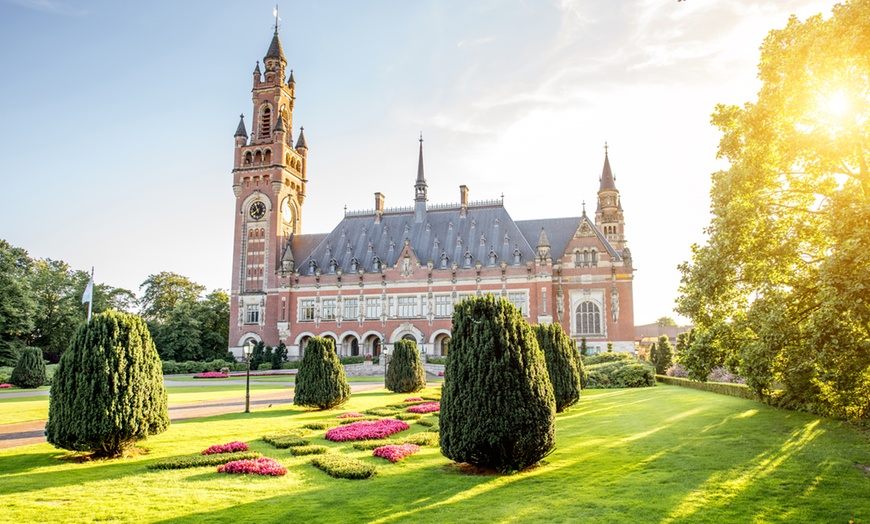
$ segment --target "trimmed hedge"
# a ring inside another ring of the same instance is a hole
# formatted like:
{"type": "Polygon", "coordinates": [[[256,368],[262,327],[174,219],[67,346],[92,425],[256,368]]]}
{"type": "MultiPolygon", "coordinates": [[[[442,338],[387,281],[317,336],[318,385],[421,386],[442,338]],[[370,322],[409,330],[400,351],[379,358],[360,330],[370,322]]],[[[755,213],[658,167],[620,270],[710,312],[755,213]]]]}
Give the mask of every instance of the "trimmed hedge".
{"type": "Polygon", "coordinates": [[[364,413],[377,416],[386,417],[393,416],[399,413],[401,410],[397,408],[382,407],[378,408],[373,408],[365,411],[364,413]]]}
{"type": "Polygon", "coordinates": [[[554,394],[557,412],[562,412],[572,405],[578,402],[581,392],[581,376],[578,368],[583,369],[582,361],[576,358],[577,352],[573,341],[563,330],[561,325],[557,323],[534,325],[533,329],[539,345],[545,357],[547,370],[554,394]]]}
{"type": "Polygon", "coordinates": [[[356,479],[366,479],[375,475],[376,471],[376,467],[372,465],[354,458],[343,455],[335,454],[326,454],[314,458],[310,463],[315,467],[335,478],[356,479]]]}
{"type": "Polygon", "coordinates": [[[586,366],[588,374],[588,388],[593,389],[646,387],[656,386],[655,371],[651,364],[632,359],[608,362],[586,366]]]}
{"type": "Polygon", "coordinates": [[[611,362],[628,361],[637,361],[637,359],[632,355],[628,353],[616,352],[608,352],[590,356],[581,356],[582,362],[587,366],[611,362]]]}
{"type": "Polygon", "coordinates": [[[446,356],[444,357],[431,357],[427,358],[427,363],[431,364],[442,365],[446,365],[447,361],[447,357],[446,356]]]}
{"type": "MultiPolygon", "coordinates": [[[[340,422],[331,420],[325,420],[323,421],[315,421],[309,422],[303,425],[302,428],[313,430],[324,430],[332,428],[338,426],[340,422]]],[[[354,422],[360,419],[353,419],[354,422]]]]}
{"type": "Polygon", "coordinates": [[[439,437],[436,433],[423,432],[410,435],[406,437],[393,439],[376,439],[353,442],[352,447],[358,450],[370,450],[387,445],[399,445],[404,443],[408,443],[423,446],[437,446],[439,442],[439,437]]]}
{"type": "Polygon", "coordinates": [[[318,455],[327,453],[329,449],[327,446],[321,445],[306,445],[302,446],[293,446],[289,447],[291,454],[295,456],[318,455]]]}
{"type": "Polygon", "coordinates": [[[687,378],[672,377],[664,375],[656,375],[656,380],[666,384],[691,388],[704,391],[731,396],[753,400],[760,400],[754,391],[745,384],[727,383],[703,382],[694,381],[687,378]]]}
{"type": "Polygon", "coordinates": [[[186,469],[189,468],[221,465],[233,461],[242,460],[257,459],[263,456],[258,452],[239,452],[235,453],[230,453],[218,454],[175,457],[158,461],[146,466],[148,469],[157,470],[186,469]]]}
{"type": "Polygon", "coordinates": [[[364,420],[365,421],[371,421],[380,420],[381,417],[377,416],[362,416],[364,417],[345,418],[339,420],[339,424],[342,425],[349,424],[355,422],[364,420]]]}

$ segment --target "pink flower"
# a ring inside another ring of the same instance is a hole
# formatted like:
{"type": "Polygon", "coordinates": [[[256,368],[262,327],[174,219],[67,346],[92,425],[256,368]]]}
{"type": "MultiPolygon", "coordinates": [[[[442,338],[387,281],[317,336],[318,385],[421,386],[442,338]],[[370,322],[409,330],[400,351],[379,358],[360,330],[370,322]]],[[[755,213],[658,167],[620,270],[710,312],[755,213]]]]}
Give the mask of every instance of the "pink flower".
{"type": "Polygon", "coordinates": [[[442,371],[438,373],[438,376],[442,377],[444,376],[444,372],[442,371]]]}
{"type": "Polygon", "coordinates": [[[227,378],[227,375],[225,375],[219,372],[204,372],[193,376],[195,377],[192,378],[227,378]]]}
{"type": "Polygon", "coordinates": [[[440,411],[440,402],[428,402],[409,407],[406,411],[413,413],[420,413],[422,414],[435,412],[440,411]]]}
{"type": "Polygon", "coordinates": [[[4,383],[5,384],[0,384],[0,389],[12,388],[13,386],[12,384],[4,383]]]}
{"type": "Polygon", "coordinates": [[[360,421],[337,427],[326,432],[325,439],[337,442],[376,439],[380,439],[385,438],[393,434],[411,428],[406,422],[387,418],[375,421],[360,421]]]}
{"type": "Polygon", "coordinates": [[[202,451],[202,455],[229,453],[241,451],[247,451],[249,448],[245,442],[234,441],[229,443],[220,445],[214,445],[202,451]]]}
{"type": "Polygon", "coordinates": [[[394,463],[420,450],[419,446],[414,444],[407,443],[399,445],[389,445],[376,448],[373,452],[373,456],[384,458],[394,463]]]}
{"type": "Polygon", "coordinates": [[[223,465],[218,466],[217,472],[221,473],[240,474],[255,474],[267,476],[281,476],[286,474],[286,468],[272,458],[264,457],[256,459],[233,461],[223,465]]]}
{"type": "Polygon", "coordinates": [[[366,416],[357,412],[349,412],[337,416],[336,418],[340,419],[351,418],[360,418],[366,416]]]}
{"type": "Polygon", "coordinates": [[[403,403],[404,402],[421,402],[424,400],[420,397],[411,397],[404,399],[403,403]]]}

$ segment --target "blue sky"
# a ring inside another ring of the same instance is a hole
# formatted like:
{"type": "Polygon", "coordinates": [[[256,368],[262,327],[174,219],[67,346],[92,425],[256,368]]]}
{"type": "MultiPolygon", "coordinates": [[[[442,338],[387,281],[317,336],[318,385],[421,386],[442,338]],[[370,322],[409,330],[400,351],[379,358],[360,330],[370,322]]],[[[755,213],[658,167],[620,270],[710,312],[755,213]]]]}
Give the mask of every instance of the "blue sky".
{"type": "MultiPolygon", "coordinates": [[[[636,324],[647,323],[672,312],[679,282],[678,264],[690,257],[690,244],[703,241],[702,228],[708,223],[710,173],[728,166],[715,159],[718,135],[708,122],[715,103],[741,104],[754,98],[759,47],[768,30],[784,26],[790,13],[803,17],[829,11],[834,1],[574,0],[332,0],[280,3],[280,33],[285,54],[297,81],[294,137],[303,124],[309,149],[308,194],[303,210],[303,233],[329,232],[341,218],[344,209],[372,208],[374,191],[385,193],[388,207],[412,204],[419,134],[422,130],[430,203],[458,201],[458,185],[468,184],[473,200],[503,197],[514,219],[580,215],[583,199],[593,210],[606,140],[625,210],[626,232],[637,269],[634,293],[636,324]]],[[[268,50],[274,1],[170,1],[0,0],[0,105],[5,124],[0,129],[0,237],[29,251],[32,257],[62,259],[77,269],[96,267],[97,281],[134,291],[151,273],[174,270],[212,289],[230,287],[234,196],[231,190],[233,134],[241,112],[250,125],[252,69],[268,50]]]]}

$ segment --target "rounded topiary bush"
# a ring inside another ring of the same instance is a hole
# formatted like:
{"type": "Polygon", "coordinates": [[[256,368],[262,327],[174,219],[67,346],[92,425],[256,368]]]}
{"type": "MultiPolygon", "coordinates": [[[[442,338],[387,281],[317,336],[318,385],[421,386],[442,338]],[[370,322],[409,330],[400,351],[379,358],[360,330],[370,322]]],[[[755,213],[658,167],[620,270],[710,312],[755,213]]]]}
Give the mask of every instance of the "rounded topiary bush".
{"type": "Polygon", "coordinates": [[[10,378],[11,383],[21,388],[38,388],[46,383],[46,368],[41,349],[34,347],[27,347],[22,351],[17,363],[12,372],[10,378]]]}
{"type": "Polygon", "coordinates": [[[400,339],[394,345],[394,350],[389,362],[388,369],[385,376],[385,386],[388,390],[399,393],[407,393],[422,390],[426,385],[425,370],[420,360],[415,341],[400,339]]]}
{"type": "Polygon", "coordinates": [[[346,402],[350,397],[350,387],[347,382],[344,370],[336,354],[333,341],[327,338],[313,337],[309,341],[305,349],[303,358],[299,366],[295,381],[294,405],[316,407],[320,409],[330,409],[346,402]]]}
{"type": "Polygon", "coordinates": [[[515,471],[535,463],[551,452],[555,442],[555,402],[544,359],[532,329],[511,302],[488,295],[484,297],[467,299],[457,304],[454,311],[450,355],[446,367],[440,410],[440,444],[443,455],[453,460],[504,471],[515,471]]]}
{"type": "Polygon", "coordinates": [[[92,452],[96,455],[112,457],[120,455],[137,441],[162,432],[169,426],[166,391],[163,382],[161,362],[145,322],[138,316],[111,310],[96,316],[88,323],[78,329],[68,349],[62,356],[53,378],[46,432],[47,441],[57,447],[70,450],[92,452]]]}
{"type": "Polygon", "coordinates": [[[559,323],[532,326],[539,345],[544,354],[549,378],[553,388],[557,412],[561,412],[578,401],[581,393],[581,377],[577,366],[582,364],[577,356],[573,341],[563,330],[559,323]]]}

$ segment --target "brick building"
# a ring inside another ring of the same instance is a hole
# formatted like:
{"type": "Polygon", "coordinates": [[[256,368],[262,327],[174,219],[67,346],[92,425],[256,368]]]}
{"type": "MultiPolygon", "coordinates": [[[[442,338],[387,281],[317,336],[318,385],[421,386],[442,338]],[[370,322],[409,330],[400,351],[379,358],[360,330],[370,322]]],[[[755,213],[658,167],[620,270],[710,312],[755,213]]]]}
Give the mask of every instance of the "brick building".
{"type": "Polygon", "coordinates": [[[424,354],[437,357],[448,352],[453,304],[466,297],[488,293],[505,297],[521,309],[529,323],[559,322],[578,343],[584,337],[591,348],[604,348],[609,340],[617,351],[635,350],[632,295],[633,265],[624,232],[623,211],[606,149],[594,217],[587,216],[584,204],[580,216],[514,221],[500,200],[471,201],[468,186],[460,186],[457,204],[429,204],[421,138],[413,197],[408,207],[386,208],[384,193],[374,193],[374,208],[364,211],[346,211],[343,220],[326,234],[304,234],[302,216],[307,180],[307,148],[302,128],[295,143],[292,136],[295,80],[285,61],[277,29],[264,59],[264,71],[258,63],[253,76],[253,123],[249,137],[242,117],[235,134],[233,189],[235,196],[234,256],[231,295],[230,350],[239,356],[246,341],[261,341],[274,346],[284,341],[291,356],[300,356],[310,336],[332,337],[340,355],[379,354],[382,346],[403,338],[414,339],[424,354]]]}

